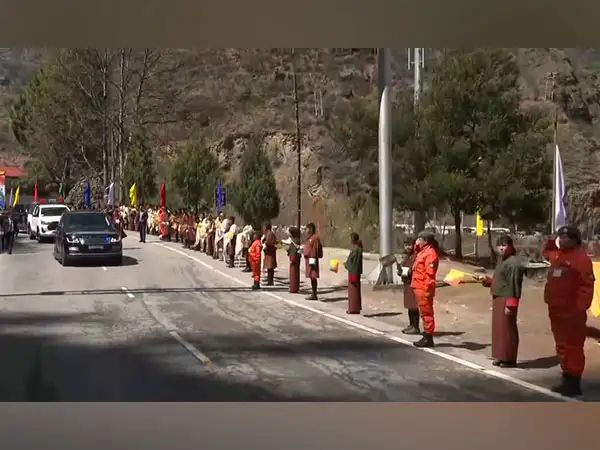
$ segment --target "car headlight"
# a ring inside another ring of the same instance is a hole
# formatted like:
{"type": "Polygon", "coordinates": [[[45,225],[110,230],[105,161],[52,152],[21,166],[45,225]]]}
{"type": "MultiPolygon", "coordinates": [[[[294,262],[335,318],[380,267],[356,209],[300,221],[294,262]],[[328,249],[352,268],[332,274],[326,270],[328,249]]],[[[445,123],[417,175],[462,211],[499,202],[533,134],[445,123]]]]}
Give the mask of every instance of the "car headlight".
{"type": "Polygon", "coordinates": [[[111,236],[110,241],[111,244],[118,243],[120,242],[120,239],[117,237],[112,237],[111,236]]]}
{"type": "Polygon", "coordinates": [[[66,239],[69,244],[77,244],[81,242],[79,238],[76,236],[67,236],[66,239]]]}

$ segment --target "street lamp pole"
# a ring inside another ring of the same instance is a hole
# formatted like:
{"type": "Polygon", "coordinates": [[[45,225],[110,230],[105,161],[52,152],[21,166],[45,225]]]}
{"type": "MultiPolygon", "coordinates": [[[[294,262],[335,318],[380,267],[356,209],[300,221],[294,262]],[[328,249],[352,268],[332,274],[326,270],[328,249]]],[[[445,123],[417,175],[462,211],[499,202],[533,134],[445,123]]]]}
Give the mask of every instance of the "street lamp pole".
{"type": "MultiPolygon", "coordinates": [[[[382,260],[393,255],[394,251],[393,228],[392,187],[392,165],[391,142],[391,97],[390,93],[391,85],[391,53],[389,48],[379,48],[378,53],[379,108],[379,129],[378,154],[379,176],[379,211],[380,233],[380,256],[382,260]]],[[[382,264],[380,274],[380,283],[385,284],[393,284],[393,265],[382,264]]]]}
{"type": "Polygon", "coordinates": [[[295,47],[292,50],[292,62],[293,82],[296,128],[296,140],[297,162],[297,226],[299,230],[302,224],[301,209],[301,193],[302,195],[301,174],[302,170],[301,163],[301,141],[300,130],[299,107],[296,70],[295,59],[295,47]]]}

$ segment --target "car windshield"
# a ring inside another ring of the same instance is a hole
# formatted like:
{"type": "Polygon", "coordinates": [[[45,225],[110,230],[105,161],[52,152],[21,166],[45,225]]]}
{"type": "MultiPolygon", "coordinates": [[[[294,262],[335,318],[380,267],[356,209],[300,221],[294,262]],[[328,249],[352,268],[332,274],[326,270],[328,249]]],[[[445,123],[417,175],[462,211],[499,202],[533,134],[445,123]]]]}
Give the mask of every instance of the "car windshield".
{"type": "Polygon", "coordinates": [[[52,217],[53,216],[61,216],[64,211],[66,211],[66,207],[51,207],[47,208],[42,208],[40,214],[42,216],[48,217],[48,216],[52,217]]]}
{"type": "Polygon", "coordinates": [[[101,213],[96,214],[73,214],[65,216],[64,221],[64,228],[66,232],[90,231],[97,232],[113,232],[114,228],[105,214],[101,213]]]}

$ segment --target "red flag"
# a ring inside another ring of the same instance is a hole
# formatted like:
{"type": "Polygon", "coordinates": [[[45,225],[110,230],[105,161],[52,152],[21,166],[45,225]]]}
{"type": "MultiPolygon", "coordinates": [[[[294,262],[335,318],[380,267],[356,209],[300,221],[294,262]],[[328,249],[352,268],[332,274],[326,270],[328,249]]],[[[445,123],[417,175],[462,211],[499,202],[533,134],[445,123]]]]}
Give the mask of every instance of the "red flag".
{"type": "Polygon", "coordinates": [[[34,187],[34,197],[33,201],[36,202],[38,202],[38,185],[37,180],[34,187]]]}
{"type": "Polygon", "coordinates": [[[166,184],[164,181],[161,185],[160,192],[160,204],[161,208],[166,207],[166,184]]]}

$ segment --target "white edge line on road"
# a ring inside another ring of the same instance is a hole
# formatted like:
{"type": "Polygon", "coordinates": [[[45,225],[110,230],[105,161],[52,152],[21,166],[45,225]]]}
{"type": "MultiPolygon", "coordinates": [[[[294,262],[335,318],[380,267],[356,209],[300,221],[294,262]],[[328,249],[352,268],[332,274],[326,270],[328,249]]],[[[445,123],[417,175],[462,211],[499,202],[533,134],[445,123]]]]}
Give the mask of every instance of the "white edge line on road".
{"type": "MultiPolygon", "coordinates": [[[[285,298],[271,292],[265,291],[261,291],[260,293],[291,305],[320,315],[375,335],[384,337],[395,342],[408,346],[416,350],[425,352],[456,363],[489,376],[504,380],[555,399],[567,402],[580,402],[579,399],[563,396],[548,389],[525,381],[507,374],[492,370],[471,362],[449,354],[429,348],[420,348],[414,347],[413,343],[404,339],[335,315],[285,298]]],[[[199,259],[184,252],[161,243],[157,244],[170,251],[174,252],[194,261],[226,278],[243,285],[247,285],[243,281],[223,272],[199,259]]],[[[190,343],[189,345],[197,351],[190,343]]]]}
{"type": "Polygon", "coordinates": [[[190,353],[203,364],[210,367],[212,364],[211,360],[203,353],[196,348],[195,346],[184,339],[176,332],[176,331],[172,330],[168,333],[179,343],[190,353]]]}

